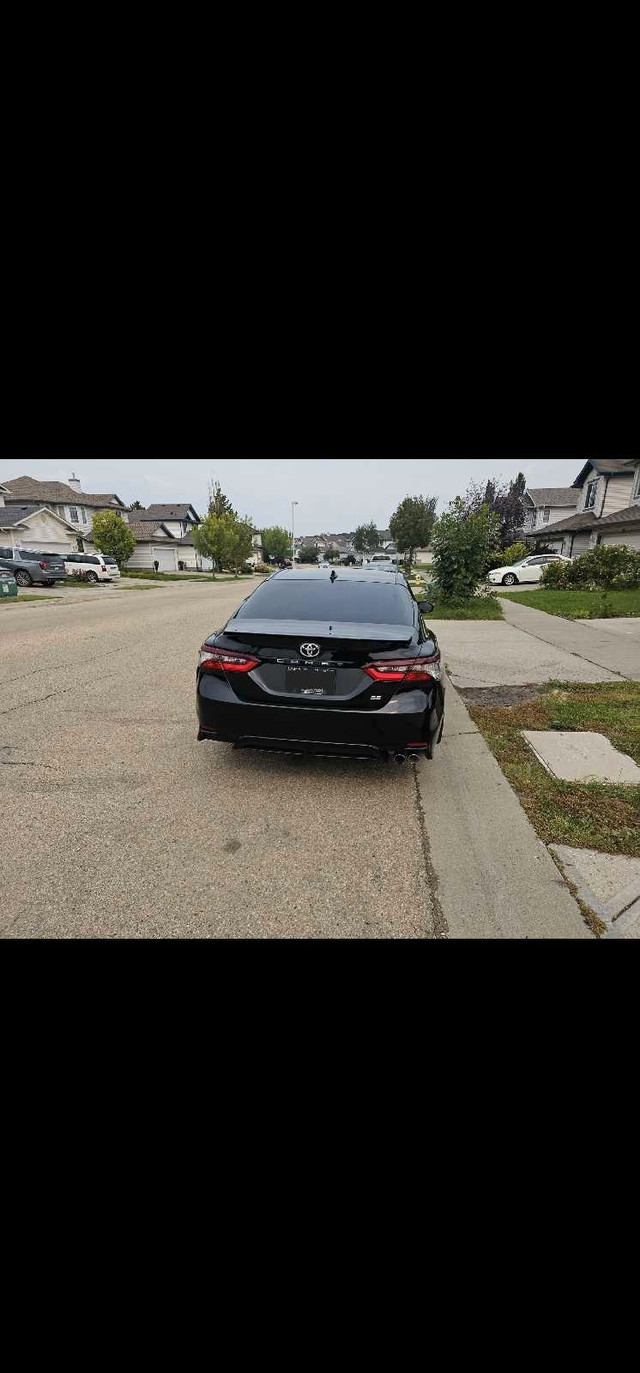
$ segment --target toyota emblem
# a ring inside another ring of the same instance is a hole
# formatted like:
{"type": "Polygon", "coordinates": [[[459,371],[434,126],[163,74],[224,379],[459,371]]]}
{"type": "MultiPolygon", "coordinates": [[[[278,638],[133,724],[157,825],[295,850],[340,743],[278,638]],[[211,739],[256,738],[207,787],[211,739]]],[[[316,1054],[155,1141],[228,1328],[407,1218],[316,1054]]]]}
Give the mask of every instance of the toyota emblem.
{"type": "Polygon", "coordinates": [[[308,642],[300,645],[300,654],[306,659],[316,658],[321,652],[320,646],[314,643],[308,642]]]}

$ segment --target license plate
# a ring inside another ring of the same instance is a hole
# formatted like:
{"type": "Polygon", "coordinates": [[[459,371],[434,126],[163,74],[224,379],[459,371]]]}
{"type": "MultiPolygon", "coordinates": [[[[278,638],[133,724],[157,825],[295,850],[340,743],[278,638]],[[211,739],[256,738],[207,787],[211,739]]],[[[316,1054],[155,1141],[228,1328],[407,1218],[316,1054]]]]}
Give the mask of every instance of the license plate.
{"type": "Polygon", "coordinates": [[[304,666],[306,667],[292,667],[287,670],[286,686],[288,692],[311,697],[335,694],[336,670],[304,666]]]}

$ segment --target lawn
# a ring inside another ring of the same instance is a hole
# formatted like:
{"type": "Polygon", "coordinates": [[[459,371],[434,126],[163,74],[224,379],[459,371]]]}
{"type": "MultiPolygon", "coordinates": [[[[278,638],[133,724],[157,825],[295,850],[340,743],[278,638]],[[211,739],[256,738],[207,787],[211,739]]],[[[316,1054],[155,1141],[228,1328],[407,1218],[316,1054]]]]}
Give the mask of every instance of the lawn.
{"type": "Polygon", "coordinates": [[[213,584],[221,582],[253,580],[253,574],[239,574],[238,578],[224,574],[216,574],[215,583],[212,574],[203,574],[159,573],[143,570],[131,570],[123,569],[122,577],[161,582],[172,582],[176,581],[187,582],[208,582],[213,584]]]}
{"type": "Polygon", "coordinates": [[[0,605],[10,605],[17,606],[22,605],[26,602],[32,602],[36,601],[43,602],[58,602],[64,598],[57,596],[49,596],[34,594],[30,595],[21,593],[16,597],[11,598],[7,597],[0,597],[0,605]]]}
{"type": "MultiPolygon", "coordinates": [[[[457,620],[461,621],[470,620],[503,620],[502,608],[498,600],[492,597],[477,596],[463,600],[447,602],[442,600],[435,600],[433,609],[424,618],[429,622],[437,620],[457,620]]],[[[427,587],[425,598],[429,598],[429,591],[427,587]]]]}
{"type": "Polygon", "coordinates": [[[527,702],[499,708],[468,705],[472,717],[480,729],[538,833],[545,842],[640,857],[640,787],[615,785],[566,783],[552,778],[535,758],[519,731],[528,730],[596,731],[609,739],[613,746],[640,762],[640,683],[628,682],[592,685],[552,683],[538,689],[539,694],[527,702]]]}
{"type": "Polygon", "coordinates": [[[574,619],[613,617],[631,617],[640,616],[640,588],[627,590],[592,591],[540,589],[510,593],[509,599],[556,616],[574,619]],[[603,597],[606,604],[606,610],[603,604],[603,597]]]}

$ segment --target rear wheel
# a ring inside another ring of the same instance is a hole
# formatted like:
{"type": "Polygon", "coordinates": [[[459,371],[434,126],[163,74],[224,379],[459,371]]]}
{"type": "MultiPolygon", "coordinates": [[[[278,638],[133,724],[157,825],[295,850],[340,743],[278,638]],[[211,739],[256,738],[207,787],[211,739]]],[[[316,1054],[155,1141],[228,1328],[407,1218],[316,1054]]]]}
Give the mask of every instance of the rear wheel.
{"type": "Polygon", "coordinates": [[[86,578],[87,582],[94,584],[98,582],[98,577],[96,573],[91,571],[92,572],[88,572],[86,578]]]}
{"type": "Polygon", "coordinates": [[[517,577],[513,574],[507,574],[503,579],[502,585],[511,586],[516,585],[518,581],[517,577]]]}
{"type": "Polygon", "coordinates": [[[33,582],[31,576],[24,569],[18,569],[15,573],[15,579],[18,585],[24,587],[32,586],[33,582]]]}

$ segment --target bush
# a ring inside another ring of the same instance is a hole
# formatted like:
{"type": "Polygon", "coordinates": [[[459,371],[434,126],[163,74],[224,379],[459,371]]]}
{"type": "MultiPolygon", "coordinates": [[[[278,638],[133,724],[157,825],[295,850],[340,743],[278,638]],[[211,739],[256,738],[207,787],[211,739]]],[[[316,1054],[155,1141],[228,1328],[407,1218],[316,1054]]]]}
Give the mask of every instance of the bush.
{"type": "Polygon", "coordinates": [[[545,589],[578,589],[587,590],[610,589],[632,589],[640,587],[640,553],[621,545],[601,545],[589,550],[569,563],[550,564],[543,570],[542,585],[545,589]]]}
{"type": "Polygon", "coordinates": [[[91,575],[87,570],[78,569],[71,572],[71,579],[78,583],[90,583],[93,579],[91,575]]]}
{"type": "Polygon", "coordinates": [[[273,573],[275,569],[274,566],[266,563],[258,563],[255,567],[255,572],[262,575],[269,575],[273,573]]]}
{"type": "Polygon", "coordinates": [[[526,544],[522,542],[517,542],[506,549],[497,562],[496,567],[502,567],[511,566],[521,561],[530,555],[530,550],[526,544]]]}
{"type": "Polygon", "coordinates": [[[463,601],[475,595],[479,585],[491,568],[496,566],[495,560],[499,553],[500,522],[498,516],[491,512],[487,506],[470,514],[466,512],[463,501],[459,497],[436,523],[433,539],[433,572],[442,598],[463,601]]]}

